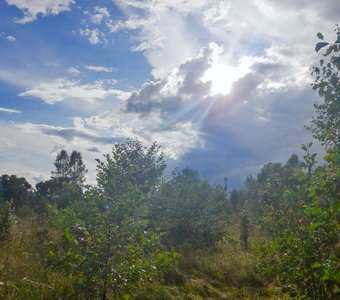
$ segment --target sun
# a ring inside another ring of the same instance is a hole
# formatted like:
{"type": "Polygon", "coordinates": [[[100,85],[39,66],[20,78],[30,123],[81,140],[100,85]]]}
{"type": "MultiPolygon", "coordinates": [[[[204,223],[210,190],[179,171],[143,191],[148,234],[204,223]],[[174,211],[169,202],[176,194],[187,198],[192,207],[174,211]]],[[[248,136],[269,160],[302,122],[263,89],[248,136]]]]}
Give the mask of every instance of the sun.
{"type": "Polygon", "coordinates": [[[249,72],[249,68],[246,64],[242,63],[238,66],[230,66],[216,62],[207,70],[202,78],[201,77],[202,82],[206,82],[211,81],[212,86],[210,91],[211,95],[222,94],[227,94],[231,92],[232,84],[249,72]]]}

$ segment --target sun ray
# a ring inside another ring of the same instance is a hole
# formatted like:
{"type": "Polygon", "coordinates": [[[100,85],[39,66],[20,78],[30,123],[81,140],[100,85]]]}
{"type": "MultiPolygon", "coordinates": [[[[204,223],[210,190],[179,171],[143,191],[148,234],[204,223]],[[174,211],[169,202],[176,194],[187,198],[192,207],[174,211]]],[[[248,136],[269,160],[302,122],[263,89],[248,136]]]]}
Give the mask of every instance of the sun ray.
{"type": "Polygon", "coordinates": [[[211,95],[223,94],[224,95],[230,93],[232,86],[232,84],[249,72],[249,66],[245,61],[241,61],[238,66],[231,66],[224,64],[219,63],[217,60],[212,65],[206,72],[202,78],[202,82],[206,82],[211,81],[212,86],[211,87],[211,95]]]}

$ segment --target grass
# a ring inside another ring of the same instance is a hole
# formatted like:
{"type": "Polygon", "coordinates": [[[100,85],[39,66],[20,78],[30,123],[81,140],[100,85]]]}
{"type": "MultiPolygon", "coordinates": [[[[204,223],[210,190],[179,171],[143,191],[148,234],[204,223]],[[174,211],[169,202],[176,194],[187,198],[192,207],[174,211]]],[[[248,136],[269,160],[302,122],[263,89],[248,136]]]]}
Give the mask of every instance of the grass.
{"type": "Polygon", "coordinates": [[[10,231],[10,239],[6,242],[0,242],[0,299],[16,300],[25,299],[76,299],[76,293],[73,289],[70,278],[66,278],[63,274],[47,269],[44,264],[44,254],[48,249],[47,236],[52,234],[57,241],[56,232],[45,223],[33,216],[29,214],[19,219],[13,219],[10,231]]]}
{"type": "Polygon", "coordinates": [[[177,267],[172,269],[165,277],[165,283],[156,285],[149,286],[146,290],[139,291],[132,299],[190,299],[194,300],[207,299],[218,299],[239,300],[262,299],[266,300],[292,299],[287,295],[283,293],[277,281],[273,278],[268,278],[262,274],[258,258],[255,251],[257,244],[262,242],[265,237],[253,230],[249,251],[243,250],[239,242],[239,228],[234,225],[227,234],[228,238],[219,244],[216,249],[194,251],[190,248],[186,249],[182,249],[179,261],[177,267]]]}
{"type": "MultiPolygon", "coordinates": [[[[239,229],[230,227],[230,232],[227,233],[228,238],[220,243],[215,249],[195,251],[189,248],[182,249],[177,265],[164,274],[164,281],[150,283],[137,288],[128,295],[121,296],[121,299],[138,299],[142,300],[151,299],[169,300],[184,299],[194,300],[207,299],[269,299],[289,299],[288,295],[284,295],[276,282],[263,276],[259,267],[258,260],[254,250],[244,251],[238,240],[239,229]]],[[[0,243],[0,299],[16,300],[63,299],[84,299],[77,292],[70,277],[46,267],[44,257],[48,252],[51,246],[48,241],[60,242],[60,233],[45,219],[35,217],[32,213],[18,219],[13,219],[11,228],[9,241],[0,243]]],[[[253,239],[259,243],[260,237],[253,233],[253,239]]]]}

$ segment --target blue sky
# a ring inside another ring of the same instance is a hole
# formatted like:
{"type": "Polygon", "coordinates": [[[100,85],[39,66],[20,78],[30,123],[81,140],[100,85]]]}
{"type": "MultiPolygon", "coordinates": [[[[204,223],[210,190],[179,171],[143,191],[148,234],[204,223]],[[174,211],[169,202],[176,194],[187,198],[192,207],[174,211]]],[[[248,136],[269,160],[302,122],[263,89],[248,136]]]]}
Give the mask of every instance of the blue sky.
{"type": "Polygon", "coordinates": [[[300,153],[300,145],[310,140],[310,135],[302,128],[313,116],[313,103],[318,99],[311,89],[310,67],[319,59],[314,50],[317,32],[323,32],[326,39],[333,41],[335,24],[339,23],[340,7],[337,0],[284,1],[264,0],[227,1],[203,0],[151,0],[147,1],[129,0],[82,1],[78,0],[2,0],[0,5],[0,169],[2,174],[17,174],[35,182],[48,178],[56,155],[61,149],[81,151],[89,170],[88,178],[91,183],[95,180],[95,159],[111,150],[113,143],[123,141],[127,138],[138,138],[147,145],[156,140],[161,145],[170,169],[190,166],[217,183],[227,176],[232,186],[239,186],[248,174],[256,174],[264,163],[271,161],[285,162],[293,152],[300,153]]]}

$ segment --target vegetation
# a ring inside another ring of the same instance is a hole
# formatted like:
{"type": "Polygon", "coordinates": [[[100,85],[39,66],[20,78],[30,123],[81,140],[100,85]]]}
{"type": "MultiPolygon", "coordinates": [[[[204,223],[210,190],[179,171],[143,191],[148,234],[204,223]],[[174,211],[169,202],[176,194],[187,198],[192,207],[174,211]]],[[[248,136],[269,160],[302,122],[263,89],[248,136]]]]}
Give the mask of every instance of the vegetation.
{"type": "Polygon", "coordinates": [[[340,295],[340,161],[339,112],[340,30],[337,26],[335,43],[325,42],[321,33],[317,34],[321,40],[315,49],[323,55],[319,66],[312,68],[315,79],[312,86],[320,95],[321,101],[315,104],[316,116],[308,128],[325,147],[325,159],[317,164],[316,154],[311,153],[312,142],[301,146],[305,153],[301,160],[294,153],[285,164],[268,162],[255,177],[248,177],[243,188],[227,192],[226,186],[212,184],[192,169],[176,170],[168,177],[163,174],[166,167],[163,155],[156,143],[147,148],[135,139],[114,145],[112,152],[97,160],[97,184],[93,186],[85,185],[86,168],[79,152],[73,151],[70,155],[63,149],[57,156],[51,178],[36,185],[35,189],[23,178],[3,174],[0,179],[0,299],[11,299],[313,299],[337,299],[340,295]]]}

